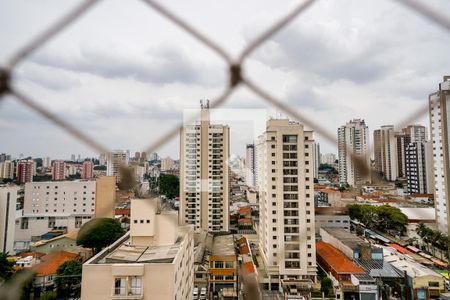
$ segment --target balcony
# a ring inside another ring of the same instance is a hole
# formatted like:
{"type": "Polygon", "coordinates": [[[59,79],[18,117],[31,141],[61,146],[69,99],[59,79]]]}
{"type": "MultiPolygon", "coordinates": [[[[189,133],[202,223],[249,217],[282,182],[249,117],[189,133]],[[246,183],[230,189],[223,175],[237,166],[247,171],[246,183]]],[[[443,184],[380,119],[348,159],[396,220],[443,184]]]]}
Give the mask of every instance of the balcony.
{"type": "Polygon", "coordinates": [[[143,299],[143,288],[141,287],[137,287],[127,288],[123,287],[121,288],[113,288],[112,290],[111,299],[143,299]]]}

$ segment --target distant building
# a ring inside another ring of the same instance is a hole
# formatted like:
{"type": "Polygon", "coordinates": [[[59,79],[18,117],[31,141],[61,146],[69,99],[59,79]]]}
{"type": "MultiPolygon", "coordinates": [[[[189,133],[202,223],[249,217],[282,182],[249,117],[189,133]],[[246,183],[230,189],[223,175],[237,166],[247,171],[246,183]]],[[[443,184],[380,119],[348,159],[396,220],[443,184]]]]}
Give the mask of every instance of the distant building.
{"type": "Polygon", "coordinates": [[[434,175],[432,155],[432,151],[433,146],[431,142],[412,142],[407,145],[406,150],[406,173],[408,194],[425,194],[434,192],[434,175]]]}
{"type": "Polygon", "coordinates": [[[19,187],[14,185],[0,185],[0,252],[6,253],[7,251],[11,255],[15,253],[14,248],[15,225],[16,207],[17,200],[18,196],[19,187]]]}
{"type": "Polygon", "coordinates": [[[107,158],[107,176],[116,176],[116,182],[120,182],[121,180],[121,175],[120,168],[123,167],[127,167],[129,163],[129,151],[127,152],[120,150],[115,150],[112,152],[108,153],[107,158]]]}
{"type": "Polygon", "coordinates": [[[397,142],[396,133],[393,125],[386,125],[374,131],[374,141],[375,163],[375,170],[382,174],[384,178],[389,181],[395,181],[399,175],[397,142]]]}
{"type": "Polygon", "coordinates": [[[321,163],[331,165],[329,166],[333,166],[335,164],[336,160],[336,155],[332,153],[328,153],[324,154],[321,154],[321,163]]]}
{"type": "Polygon", "coordinates": [[[52,180],[56,181],[60,181],[65,179],[65,165],[64,161],[60,160],[56,160],[53,162],[52,169],[52,180]]]}
{"type": "Polygon", "coordinates": [[[88,161],[84,161],[82,165],[81,175],[81,179],[91,179],[94,177],[93,174],[93,168],[94,166],[92,161],[90,160],[86,160],[88,161]]]}
{"type": "Polygon", "coordinates": [[[51,161],[50,157],[43,157],[42,162],[43,162],[42,165],[43,168],[49,168],[47,169],[51,168],[51,161]]]}
{"type": "Polygon", "coordinates": [[[313,160],[314,168],[313,167],[314,174],[314,178],[318,179],[319,175],[319,168],[321,163],[320,144],[316,142],[314,142],[313,160]]]}
{"type": "Polygon", "coordinates": [[[17,165],[16,176],[19,183],[33,182],[33,177],[35,173],[36,165],[35,167],[35,162],[32,160],[20,160],[17,165]]]}
{"type": "Polygon", "coordinates": [[[15,168],[15,164],[13,161],[9,160],[4,160],[6,161],[0,162],[0,178],[10,179],[14,179],[15,168]]]}
{"type": "Polygon", "coordinates": [[[450,76],[444,76],[443,81],[439,85],[439,90],[429,95],[429,115],[431,127],[431,138],[433,145],[433,160],[435,176],[434,179],[434,185],[436,216],[439,230],[448,233],[448,223],[450,211],[450,196],[450,130],[449,126],[450,122],[450,76]]]}
{"type": "Polygon", "coordinates": [[[162,211],[158,209],[157,199],[132,199],[131,204],[130,232],[86,262],[83,266],[81,293],[81,299],[85,300],[94,299],[142,299],[146,300],[157,299],[163,300],[182,299],[192,299],[194,276],[194,249],[193,230],[192,226],[177,226],[177,211],[162,211]]]}
{"type": "Polygon", "coordinates": [[[174,165],[174,160],[172,158],[168,157],[167,157],[161,160],[161,171],[169,171],[173,169],[174,165]]]}
{"type": "Polygon", "coordinates": [[[371,181],[369,169],[370,164],[369,143],[369,130],[363,119],[355,119],[338,128],[339,173],[339,179],[341,184],[349,184],[351,187],[369,182],[371,181]]]}
{"type": "Polygon", "coordinates": [[[209,104],[202,104],[201,113],[201,120],[197,124],[185,125],[180,132],[180,205],[179,212],[180,224],[192,224],[197,229],[201,228],[213,232],[227,232],[229,228],[229,164],[228,166],[230,145],[229,127],[225,125],[211,124],[210,119],[209,104]]]}
{"type": "Polygon", "coordinates": [[[83,261],[89,258],[92,254],[90,249],[83,248],[82,246],[77,245],[76,240],[77,236],[77,232],[73,232],[65,234],[46,240],[42,240],[34,243],[29,249],[33,252],[43,253],[48,254],[54,252],[64,251],[76,254],[80,257],[83,261]]]}
{"type": "Polygon", "coordinates": [[[245,169],[246,171],[246,184],[250,187],[256,187],[257,180],[256,176],[257,172],[257,166],[256,168],[257,160],[256,153],[255,144],[247,144],[246,147],[245,169]]]}

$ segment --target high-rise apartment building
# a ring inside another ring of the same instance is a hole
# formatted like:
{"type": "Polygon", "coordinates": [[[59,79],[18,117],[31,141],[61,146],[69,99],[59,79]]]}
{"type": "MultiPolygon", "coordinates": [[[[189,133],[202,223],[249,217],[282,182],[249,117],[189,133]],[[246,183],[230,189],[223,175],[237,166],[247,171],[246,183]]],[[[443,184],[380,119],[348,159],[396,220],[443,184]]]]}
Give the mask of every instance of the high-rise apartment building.
{"type": "Polygon", "coordinates": [[[267,121],[265,133],[258,138],[257,150],[259,159],[257,163],[261,172],[259,177],[260,209],[260,221],[259,226],[260,250],[269,279],[270,286],[274,284],[280,286],[283,279],[308,279],[315,280],[316,270],[315,247],[314,194],[313,169],[314,164],[313,160],[314,144],[312,131],[305,131],[301,124],[284,119],[272,119],[267,121]]]}
{"type": "Polygon", "coordinates": [[[256,153],[255,144],[247,144],[246,147],[245,169],[246,180],[246,184],[250,187],[256,187],[257,177],[256,179],[257,173],[257,166],[256,168],[257,160],[256,153]]]}
{"type": "Polygon", "coordinates": [[[112,152],[108,153],[107,158],[107,176],[116,176],[116,182],[120,182],[121,180],[121,175],[120,168],[128,166],[129,160],[129,151],[115,150],[112,152]]]}
{"type": "Polygon", "coordinates": [[[386,180],[391,181],[395,181],[399,175],[398,160],[398,155],[397,138],[394,126],[390,125],[381,126],[381,129],[374,130],[374,140],[375,170],[381,173],[386,180]]]}
{"type": "Polygon", "coordinates": [[[94,166],[92,161],[91,160],[87,160],[83,162],[81,172],[81,179],[91,179],[94,177],[93,174],[93,168],[94,166]]]}
{"type": "Polygon", "coordinates": [[[319,174],[319,169],[321,161],[320,146],[320,144],[316,142],[314,144],[314,151],[313,155],[314,159],[313,161],[314,163],[314,178],[318,178],[319,174]]]}
{"type": "Polygon", "coordinates": [[[321,163],[326,164],[333,166],[335,164],[336,160],[336,155],[332,153],[324,153],[326,154],[321,154],[321,163]]]}
{"type": "Polygon", "coordinates": [[[15,252],[13,248],[14,244],[15,220],[16,214],[16,204],[18,196],[19,187],[14,185],[0,185],[0,252],[4,253],[9,252],[10,255],[14,254],[15,252]]]}
{"type": "Polygon", "coordinates": [[[155,199],[132,199],[131,204],[130,232],[86,262],[83,266],[81,289],[81,300],[100,299],[116,299],[173,300],[192,299],[194,286],[194,243],[192,226],[178,226],[176,211],[160,211],[155,199]]]}
{"type": "Polygon", "coordinates": [[[43,157],[42,162],[42,167],[45,168],[51,168],[51,161],[50,157],[43,157]]]}
{"type": "Polygon", "coordinates": [[[16,170],[16,176],[19,183],[21,183],[32,182],[36,167],[35,166],[35,162],[32,160],[22,160],[18,162],[16,170]]]}
{"type": "Polygon", "coordinates": [[[14,179],[15,165],[16,164],[12,161],[10,160],[6,160],[2,162],[0,162],[0,178],[14,179]]]}
{"type": "Polygon", "coordinates": [[[180,211],[179,217],[181,224],[193,224],[196,229],[201,228],[213,232],[221,232],[229,230],[229,167],[228,163],[229,157],[229,127],[225,125],[211,124],[210,119],[209,104],[202,105],[200,122],[193,125],[186,125],[181,129],[180,136],[180,211]]]}
{"type": "Polygon", "coordinates": [[[370,163],[369,146],[369,132],[368,127],[362,119],[353,119],[353,120],[340,127],[338,130],[338,143],[339,175],[340,183],[347,184],[354,186],[370,182],[371,178],[369,170],[370,163]]]}
{"type": "Polygon", "coordinates": [[[54,160],[52,166],[52,180],[56,181],[60,181],[65,179],[65,165],[64,161],[60,160],[54,160]]]}
{"type": "Polygon", "coordinates": [[[431,133],[431,138],[433,149],[433,153],[435,193],[436,218],[439,230],[448,233],[448,225],[450,201],[450,113],[450,76],[444,76],[443,81],[439,85],[439,90],[429,95],[429,113],[431,133]]]}
{"type": "Polygon", "coordinates": [[[414,142],[413,143],[409,143],[406,149],[406,167],[407,189],[410,194],[414,193],[421,194],[433,193],[433,182],[434,178],[432,156],[432,142],[414,142]]]}
{"type": "Polygon", "coordinates": [[[161,171],[169,171],[173,169],[174,165],[174,160],[172,158],[168,157],[161,159],[161,171]]]}

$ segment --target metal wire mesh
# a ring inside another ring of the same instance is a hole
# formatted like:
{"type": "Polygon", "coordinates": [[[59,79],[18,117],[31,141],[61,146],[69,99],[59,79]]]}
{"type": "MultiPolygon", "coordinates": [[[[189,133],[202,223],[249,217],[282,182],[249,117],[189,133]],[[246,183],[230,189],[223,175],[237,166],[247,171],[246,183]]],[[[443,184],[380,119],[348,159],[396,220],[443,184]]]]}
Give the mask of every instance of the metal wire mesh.
{"type": "MultiPolygon", "coordinates": [[[[309,127],[328,141],[336,145],[337,143],[335,131],[330,131],[272,95],[244,75],[243,65],[249,55],[275,34],[284,28],[289,23],[298,17],[317,1],[311,0],[306,0],[300,3],[284,16],[272,24],[252,41],[247,46],[235,60],[228,52],[203,33],[181,17],[172,12],[159,2],[152,0],[141,0],[149,7],[163,16],[213,51],[227,63],[229,70],[229,79],[227,88],[218,96],[213,98],[211,108],[217,108],[227,102],[235,89],[240,85],[245,87],[254,93],[267,103],[277,108],[297,121],[309,127]]],[[[20,62],[64,30],[95,5],[100,0],[85,0],[44,31],[15,52],[13,56],[5,66],[0,66],[0,100],[7,95],[11,95],[19,102],[44,117],[76,139],[99,153],[107,153],[109,149],[93,139],[80,129],[75,127],[35,101],[32,97],[12,86],[10,80],[12,73],[20,62]]],[[[412,0],[395,0],[420,15],[449,31],[450,31],[450,18],[426,5],[424,1],[412,0]]],[[[144,149],[149,155],[176,137],[183,123],[179,123],[160,138],[144,149]]],[[[428,112],[428,103],[423,108],[401,121],[398,125],[406,125],[422,117],[428,112]]],[[[0,286],[0,298],[9,299],[15,299],[15,293],[6,292],[7,288],[16,288],[16,285],[0,286]]],[[[351,157],[362,174],[370,172],[369,167],[364,163],[358,161],[358,157],[351,157]]],[[[22,280],[17,280],[17,284],[20,284],[22,280]]]]}

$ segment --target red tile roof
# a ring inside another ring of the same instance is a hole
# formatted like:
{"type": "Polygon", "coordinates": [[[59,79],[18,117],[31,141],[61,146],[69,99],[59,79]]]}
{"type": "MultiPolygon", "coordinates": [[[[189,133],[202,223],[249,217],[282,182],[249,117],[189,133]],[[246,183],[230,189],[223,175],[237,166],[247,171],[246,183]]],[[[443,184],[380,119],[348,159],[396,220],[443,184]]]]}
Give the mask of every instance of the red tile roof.
{"type": "Polygon", "coordinates": [[[337,273],[343,273],[347,274],[352,273],[366,273],[363,269],[359,267],[339,250],[327,243],[320,240],[316,245],[317,255],[324,261],[337,273]]]}
{"type": "Polygon", "coordinates": [[[244,215],[251,214],[252,210],[252,208],[248,206],[244,206],[246,207],[240,207],[239,209],[239,213],[240,215],[244,215]]]}
{"type": "Polygon", "coordinates": [[[238,223],[241,224],[252,224],[252,220],[253,222],[252,218],[242,218],[238,220],[238,223]]]}
{"type": "Polygon", "coordinates": [[[32,268],[35,273],[36,271],[36,276],[47,276],[52,274],[56,274],[57,268],[65,262],[70,260],[79,259],[79,255],[72,253],[64,251],[60,251],[58,252],[53,252],[42,257],[41,258],[41,262],[32,268]]]}
{"type": "Polygon", "coordinates": [[[412,252],[396,244],[389,244],[387,245],[395,249],[401,253],[404,254],[412,254],[412,252]]]}

